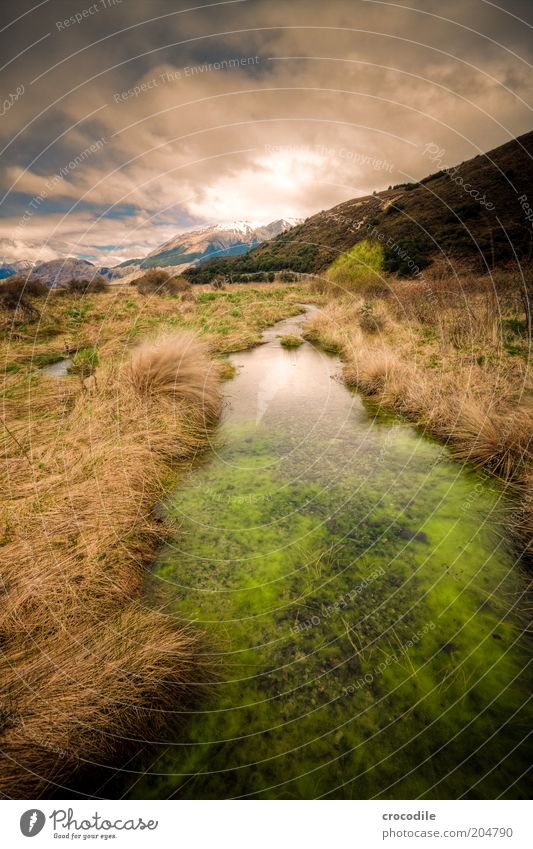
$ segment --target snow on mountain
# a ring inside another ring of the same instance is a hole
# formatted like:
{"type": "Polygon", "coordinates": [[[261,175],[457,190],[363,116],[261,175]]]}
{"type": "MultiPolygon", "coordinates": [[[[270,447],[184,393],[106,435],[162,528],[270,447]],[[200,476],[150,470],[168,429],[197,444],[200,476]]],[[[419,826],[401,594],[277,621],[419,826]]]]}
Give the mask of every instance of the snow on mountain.
{"type": "Polygon", "coordinates": [[[217,224],[178,234],[151,252],[141,263],[142,268],[158,266],[160,267],[181,266],[180,270],[184,270],[190,266],[200,264],[206,260],[216,257],[236,255],[244,253],[262,242],[272,238],[301,222],[301,219],[282,219],[266,224],[255,221],[236,221],[225,224],[217,224]]]}
{"type": "Polygon", "coordinates": [[[0,279],[4,279],[10,276],[21,273],[28,273],[33,267],[34,263],[29,260],[19,260],[11,261],[5,258],[4,257],[0,263],[0,279]]]}

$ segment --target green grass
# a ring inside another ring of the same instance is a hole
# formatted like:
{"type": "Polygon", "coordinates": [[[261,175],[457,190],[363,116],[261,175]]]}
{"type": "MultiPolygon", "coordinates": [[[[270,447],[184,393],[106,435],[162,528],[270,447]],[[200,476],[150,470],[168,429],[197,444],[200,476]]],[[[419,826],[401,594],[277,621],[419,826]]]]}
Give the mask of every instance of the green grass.
{"type": "Polygon", "coordinates": [[[96,348],[89,346],[81,349],[77,351],[72,360],[72,364],[68,370],[70,374],[77,374],[86,377],[90,376],[94,371],[98,365],[99,359],[96,348]]]}
{"type": "Polygon", "coordinates": [[[304,340],[300,337],[288,334],[280,337],[280,343],[282,347],[289,349],[293,349],[297,348],[302,345],[304,340]]]}
{"type": "Polygon", "coordinates": [[[336,259],[328,269],[327,276],[329,280],[343,287],[357,287],[357,283],[380,282],[382,277],[381,272],[384,260],[384,252],[380,243],[364,239],[336,259]]]}

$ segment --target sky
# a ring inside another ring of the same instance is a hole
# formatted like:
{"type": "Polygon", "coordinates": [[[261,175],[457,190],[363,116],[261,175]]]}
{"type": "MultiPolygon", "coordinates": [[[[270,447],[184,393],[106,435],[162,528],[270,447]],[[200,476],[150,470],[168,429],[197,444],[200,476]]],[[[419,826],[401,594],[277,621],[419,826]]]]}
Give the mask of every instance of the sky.
{"type": "Polygon", "coordinates": [[[0,260],[47,260],[71,255],[107,266],[144,255],[182,230],[239,219],[268,222],[281,218],[306,217],[345,201],[461,162],[533,129],[533,4],[528,0],[400,0],[231,0],[210,3],[186,0],[2,0],[0,11],[0,69],[4,102],[0,104],[0,260]]]}

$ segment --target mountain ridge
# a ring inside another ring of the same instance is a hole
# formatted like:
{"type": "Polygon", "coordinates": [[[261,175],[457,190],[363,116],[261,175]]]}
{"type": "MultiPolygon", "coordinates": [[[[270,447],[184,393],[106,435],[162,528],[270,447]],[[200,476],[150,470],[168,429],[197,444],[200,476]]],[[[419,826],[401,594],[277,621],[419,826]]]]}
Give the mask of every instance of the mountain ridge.
{"type": "Polygon", "coordinates": [[[201,263],[211,258],[245,254],[252,248],[291,228],[299,219],[286,219],[282,218],[266,224],[255,221],[239,220],[225,224],[215,224],[178,234],[148,254],[140,263],[140,268],[182,266],[182,270],[201,263]]]}

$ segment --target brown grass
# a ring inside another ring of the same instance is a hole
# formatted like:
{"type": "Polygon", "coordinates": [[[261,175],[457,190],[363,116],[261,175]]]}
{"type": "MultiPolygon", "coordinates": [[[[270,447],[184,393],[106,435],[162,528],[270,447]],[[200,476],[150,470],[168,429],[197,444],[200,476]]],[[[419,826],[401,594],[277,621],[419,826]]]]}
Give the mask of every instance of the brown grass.
{"type": "Polygon", "coordinates": [[[463,461],[471,463],[479,468],[488,468],[495,474],[507,481],[519,476],[522,470],[530,464],[533,459],[533,417],[530,411],[519,409],[506,415],[488,411],[478,403],[470,401],[461,411],[451,433],[453,443],[452,452],[455,457],[463,461]]]}
{"type": "Polygon", "coordinates": [[[51,291],[46,299],[36,299],[29,314],[16,316],[10,310],[0,311],[4,332],[0,339],[0,352],[4,375],[2,454],[4,499],[0,514],[0,639],[2,647],[0,794],[28,798],[59,792],[54,783],[67,782],[86,762],[114,764],[124,749],[128,757],[143,746],[135,740],[174,738],[180,710],[195,702],[214,672],[204,661],[204,635],[166,613],[168,598],[147,607],[140,602],[154,553],[166,529],[152,514],[153,506],[174,483],[183,459],[188,463],[207,443],[220,400],[217,377],[229,366],[207,356],[256,344],[263,328],[296,312],[303,293],[295,288],[234,286],[212,300],[209,287],[196,286],[186,300],[139,294],[133,287],[123,286],[104,294],[76,295],[51,291]],[[38,359],[88,349],[97,350],[100,364],[89,379],[43,377],[38,359]],[[194,328],[202,332],[201,344],[193,335],[194,328]]]}
{"type": "Polygon", "coordinates": [[[25,388],[12,386],[3,408],[11,427],[4,432],[5,504],[2,516],[2,572],[3,600],[0,629],[3,650],[2,669],[0,792],[9,797],[29,797],[52,792],[54,783],[65,782],[84,763],[111,763],[122,749],[136,749],[131,740],[159,739],[175,721],[176,713],[196,697],[200,684],[210,678],[199,651],[202,638],[194,629],[157,610],[144,607],[140,601],[145,566],[160,538],[161,527],[150,518],[150,509],[161,494],[171,460],[191,457],[208,443],[207,421],[212,424],[219,407],[217,371],[190,333],[143,346],[120,366],[108,365],[98,369],[89,393],[50,379],[27,406],[19,406],[25,388]]]}
{"type": "Polygon", "coordinates": [[[477,277],[469,273],[452,281],[438,271],[433,276],[417,281],[389,281],[387,294],[380,291],[374,297],[351,295],[331,297],[326,307],[309,321],[304,335],[329,350],[338,350],[345,362],[344,373],[347,382],[375,399],[381,406],[394,409],[448,444],[453,456],[512,484],[511,489],[525,504],[513,528],[524,549],[532,550],[533,530],[533,506],[524,496],[533,477],[533,387],[527,339],[524,333],[525,321],[519,286],[514,275],[500,272],[497,277],[477,277]],[[378,328],[368,327],[362,317],[379,315],[378,328]]]}
{"type": "Polygon", "coordinates": [[[200,343],[193,331],[183,331],[159,338],[154,342],[145,341],[132,353],[130,372],[132,384],[141,395],[164,394],[202,409],[206,422],[212,423],[218,415],[220,404],[220,397],[217,372],[209,358],[207,345],[200,343]]]}

